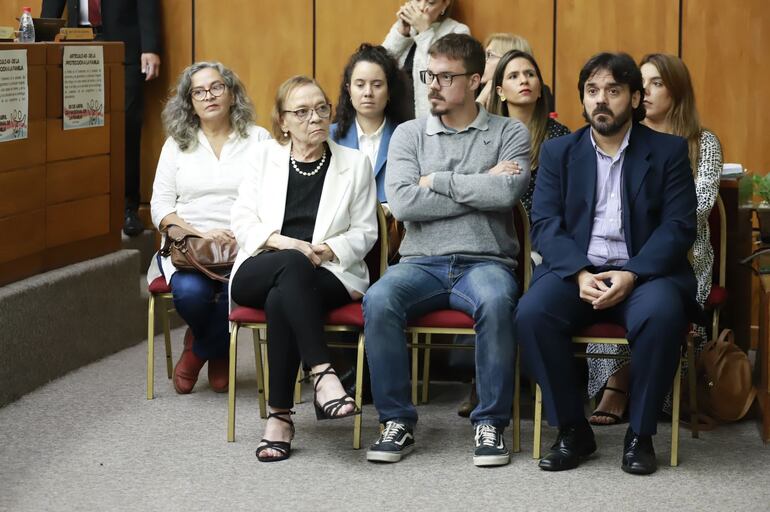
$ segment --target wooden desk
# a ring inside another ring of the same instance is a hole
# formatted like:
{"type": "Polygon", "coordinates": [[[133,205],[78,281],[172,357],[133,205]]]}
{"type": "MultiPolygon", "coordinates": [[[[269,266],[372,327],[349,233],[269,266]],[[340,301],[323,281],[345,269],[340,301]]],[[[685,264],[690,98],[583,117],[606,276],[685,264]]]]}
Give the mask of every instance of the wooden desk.
{"type": "Polygon", "coordinates": [[[770,275],[765,274],[760,276],[761,287],[759,317],[759,335],[757,355],[755,363],[755,386],[757,390],[757,399],[760,406],[760,428],[763,441],[767,443],[770,439],[770,379],[769,375],[770,369],[770,275]]]}
{"type": "Polygon", "coordinates": [[[120,248],[123,217],[124,175],[124,43],[95,41],[84,43],[0,43],[0,50],[23,49],[27,50],[29,97],[29,127],[27,139],[0,143],[0,239],[0,286],[42,272],[116,251],[120,248]],[[62,48],[66,45],[101,45],[104,49],[105,126],[64,131],[62,119],[62,48]]]}

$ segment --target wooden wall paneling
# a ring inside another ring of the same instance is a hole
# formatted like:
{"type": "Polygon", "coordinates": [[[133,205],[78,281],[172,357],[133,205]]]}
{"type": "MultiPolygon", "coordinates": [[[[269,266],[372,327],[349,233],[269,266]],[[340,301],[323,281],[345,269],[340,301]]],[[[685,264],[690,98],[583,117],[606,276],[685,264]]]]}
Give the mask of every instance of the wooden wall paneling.
{"type": "Polygon", "coordinates": [[[2,0],[0,3],[0,26],[11,26],[18,30],[19,23],[16,18],[21,16],[23,7],[29,6],[32,10],[32,17],[39,17],[41,12],[42,0],[2,0]]]}
{"type": "Polygon", "coordinates": [[[770,172],[770,155],[765,140],[770,129],[770,98],[765,90],[770,79],[770,69],[766,66],[767,50],[770,46],[770,7],[766,0],[744,0],[740,2],[725,2],[717,0],[683,0],[682,56],[691,74],[701,121],[716,133],[721,140],[725,162],[740,162],[748,169],[759,174],[770,172]]]}
{"type": "Polygon", "coordinates": [[[46,211],[46,227],[45,232],[46,248],[52,247],[107,234],[110,228],[109,219],[109,194],[47,206],[46,211]]]}
{"type": "Polygon", "coordinates": [[[45,205],[45,167],[41,165],[36,167],[21,169],[0,173],[0,218],[9,216],[27,211],[43,209],[45,205]]]}
{"type": "Polygon", "coordinates": [[[4,239],[0,247],[0,264],[37,253],[43,250],[45,246],[45,209],[38,210],[30,211],[0,219],[0,231],[3,235],[4,239]]]}
{"type": "Polygon", "coordinates": [[[45,179],[45,200],[48,205],[109,193],[109,164],[110,156],[102,155],[52,163],[47,166],[47,173],[45,179]]]}
{"type": "Polygon", "coordinates": [[[258,124],[266,128],[270,127],[270,114],[278,86],[289,77],[299,74],[313,76],[313,0],[295,0],[280,3],[280,9],[274,0],[230,0],[224,10],[220,0],[195,0],[195,60],[217,60],[232,69],[240,76],[256,108],[258,124]]]}
{"type": "Polygon", "coordinates": [[[106,154],[110,152],[110,129],[111,117],[110,113],[105,113],[105,125],[100,127],[94,127],[72,130],[64,130],[62,118],[46,119],[47,141],[46,160],[51,161],[63,160],[99,154],[106,154]]]}
{"type": "Polygon", "coordinates": [[[553,86],[553,32],[554,0],[456,0],[452,8],[452,17],[469,26],[472,35],[483,43],[491,33],[506,32],[519,35],[527,39],[531,46],[546,83],[553,86]]]}
{"type": "Polygon", "coordinates": [[[400,0],[380,0],[376,2],[362,2],[358,0],[316,0],[316,21],[315,42],[316,62],[315,71],[317,79],[334,104],[338,103],[340,83],[345,64],[352,54],[361,43],[381,44],[396,19],[395,13],[404,2],[400,0]]]}
{"type": "Polygon", "coordinates": [[[119,248],[121,233],[124,220],[125,182],[124,174],[125,170],[125,114],[123,110],[116,110],[111,113],[112,121],[110,137],[109,173],[110,205],[110,234],[114,237],[113,242],[119,248]]]}
{"type": "Polygon", "coordinates": [[[628,53],[637,61],[646,53],[661,52],[677,55],[679,36],[679,0],[558,0],[556,18],[555,82],[557,107],[560,121],[575,130],[584,124],[577,86],[579,71],[587,60],[594,54],[604,51],[616,52],[621,51],[628,53]]]}
{"type": "MultiPolygon", "coordinates": [[[[149,203],[152,193],[152,186],[159,156],[165,137],[161,119],[161,112],[169,91],[175,84],[182,71],[193,62],[193,29],[192,25],[193,11],[193,0],[160,1],[162,42],[161,64],[159,77],[144,84],[144,105],[140,165],[140,194],[142,203],[149,203]]],[[[149,210],[147,206],[139,210],[146,226],[150,226],[149,210]]],[[[249,32],[233,34],[232,37],[244,38],[249,32]]],[[[219,3],[220,11],[227,12],[219,3]]]]}

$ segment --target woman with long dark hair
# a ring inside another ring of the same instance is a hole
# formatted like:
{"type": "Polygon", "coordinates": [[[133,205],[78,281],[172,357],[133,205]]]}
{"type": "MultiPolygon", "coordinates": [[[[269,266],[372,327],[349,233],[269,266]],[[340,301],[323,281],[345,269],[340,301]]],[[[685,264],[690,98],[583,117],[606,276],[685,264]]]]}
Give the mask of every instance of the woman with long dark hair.
{"type": "Polygon", "coordinates": [[[373,169],[377,186],[377,197],[382,204],[387,202],[384,186],[388,146],[395,127],[409,117],[409,107],[406,103],[406,88],[405,77],[394,58],[390,56],[384,47],[363,43],[350,58],[344,69],[334,123],[330,128],[331,139],[341,145],[362,151],[369,159],[373,169]]]}

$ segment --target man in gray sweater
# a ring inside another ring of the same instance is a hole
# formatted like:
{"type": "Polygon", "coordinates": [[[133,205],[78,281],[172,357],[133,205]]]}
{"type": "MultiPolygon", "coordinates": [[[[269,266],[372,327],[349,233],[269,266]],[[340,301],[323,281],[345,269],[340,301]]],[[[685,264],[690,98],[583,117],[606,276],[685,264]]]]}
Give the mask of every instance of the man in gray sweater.
{"type": "Polygon", "coordinates": [[[438,309],[456,309],[466,313],[475,319],[477,389],[480,402],[471,415],[475,433],[474,464],[478,466],[505,465],[511,460],[502,435],[511,418],[515,353],[513,321],[519,290],[514,273],[519,246],[513,224],[513,207],[528,187],[530,159],[529,133],[521,122],[489,114],[473,100],[485,65],[484,49],[478,41],[465,34],[450,34],[436,41],[429,50],[428,68],[420,73],[427,86],[432,115],[401,124],[393,134],[389,147],[386,191],[394,217],[405,222],[406,236],[400,248],[402,258],[364,296],[365,336],[374,403],[385,429],[366,454],[369,461],[396,462],[413,449],[417,413],[410,396],[410,378],[404,332],[407,320],[438,309]]]}

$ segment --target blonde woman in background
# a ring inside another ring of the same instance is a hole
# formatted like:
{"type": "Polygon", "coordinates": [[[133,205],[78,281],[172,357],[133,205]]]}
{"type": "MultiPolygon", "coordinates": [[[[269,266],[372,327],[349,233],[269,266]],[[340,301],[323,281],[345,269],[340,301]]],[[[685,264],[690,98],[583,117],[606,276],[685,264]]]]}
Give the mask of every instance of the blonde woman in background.
{"type": "Polygon", "coordinates": [[[487,37],[484,43],[484,47],[486,52],[486,63],[484,73],[481,80],[482,88],[476,99],[477,103],[484,105],[489,111],[489,104],[490,92],[492,89],[492,79],[499,60],[506,53],[513,50],[519,50],[527,53],[533,55],[531,47],[528,41],[524,38],[518,35],[507,33],[493,33],[487,37]]]}
{"type": "Polygon", "coordinates": [[[396,14],[397,19],[382,44],[398,62],[410,78],[410,82],[413,86],[414,112],[416,118],[427,116],[430,108],[428,97],[428,86],[420,81],[419,73],[427,68],[428,50],[434,41],[450,33],[459,33],[470,34],[469,27],[449,17],[449,13],[453,0],[409,0],[399,8],[396,14]]]}

